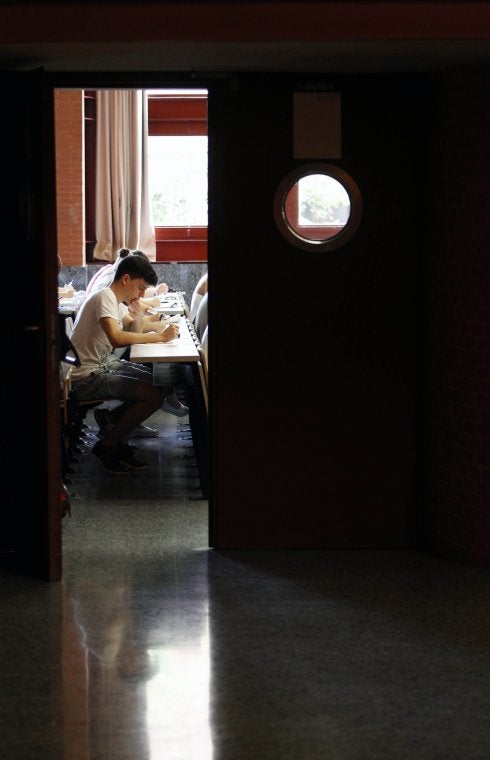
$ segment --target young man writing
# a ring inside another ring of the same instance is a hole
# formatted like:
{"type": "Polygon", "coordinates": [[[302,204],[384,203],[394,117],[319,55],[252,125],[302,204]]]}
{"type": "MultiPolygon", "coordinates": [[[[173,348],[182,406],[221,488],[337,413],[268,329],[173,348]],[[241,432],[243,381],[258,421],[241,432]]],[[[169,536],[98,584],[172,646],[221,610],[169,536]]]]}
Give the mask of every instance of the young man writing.
{"type": "MultiPolygon", "coordinates": [[[[80,401],[103,398],[120,400],[124,402],[108,413],[108,425],[103,438],[93,447],[92,452],[112,474],[123,474],[131,470],[147,470],[147,465],[136,457],[134,448],[128,444],[131,431],[161,407],[168,411],[165,391],[153,385],[152,370],[142,365],[119,359],[113,350],[138,343],[168,342],[178,336],[178,326],[170,322],[159,332],[143,332],[139,319],[131,316],[123,304],[137,303],[148,287],[156,285],[158,279],[155,271],[147,259],[139,256],[129,256],[120,262],[114,279],[111,285],[94,293],[87,298],[77,316],[71,338],[80,360],[80,366],[72,369],[72,386],[80,401]]],[[[182,408],[175,411],[179,416],[187,408],[172,400],[182,408]]]]}

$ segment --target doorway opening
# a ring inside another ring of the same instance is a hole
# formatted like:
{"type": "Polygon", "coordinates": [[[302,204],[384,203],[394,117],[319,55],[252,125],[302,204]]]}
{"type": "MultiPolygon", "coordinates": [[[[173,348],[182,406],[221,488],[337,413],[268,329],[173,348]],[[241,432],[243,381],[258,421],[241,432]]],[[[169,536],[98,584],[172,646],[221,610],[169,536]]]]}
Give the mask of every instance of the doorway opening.
{"type": "MultiPolygon", "coordinates": [[[[149,195],[155,231],[155,252],[151,257],[159,282],[165,282],[173,293],[190,305],[193,289],[207,268],[207,91],[187,88],[145,90],[149,128],[146,134],[149,195]]],[[[147,422],[159,433],[155,436],[131,441],[149,459],[151,475],[148,470],[123,484],[106,472],[88,455],[100,432],[92,408],[84,414],[77,434],[76,451],[70,451],[65,466],[67,485],[72,490],[76,510],[82,499],[127,501],[131,504],[165,499],[201,502],[207,510],[207,409],[203,410],[199,371],[182,363],[154,365],[154,383],[184,388],[185,399],[190,399],[189,417],[182,419],[160,412],[147,422]]],[[[57,190],[58,254],[63,262],[57,285],[72,285],[77,309],[83,304],[85,290],[93,274],[111,261],[94,256],[96,237],[97,137],[97,90],[56,88],[55,94],[56,184],[57,190]]]]}

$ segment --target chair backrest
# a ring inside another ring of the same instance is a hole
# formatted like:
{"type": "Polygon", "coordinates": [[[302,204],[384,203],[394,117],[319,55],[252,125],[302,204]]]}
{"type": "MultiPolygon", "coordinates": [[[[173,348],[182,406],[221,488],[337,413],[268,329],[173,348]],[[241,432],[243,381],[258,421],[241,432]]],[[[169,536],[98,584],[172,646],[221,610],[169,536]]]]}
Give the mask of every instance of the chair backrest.
{"type": "Polygon", "coordinates": [[[208,361],[208,325],[206,325],[206,327],[203,333],[201,340],[201,344],[205,354],[206,358],[206,364],[208,361]]]}
{"type": "Polygon", "coordinates": [[[71,341],[71,337],[73,332],[73,318],[67,315],[64,319],[64,331],[61,333],[59,342],[60,358],[63,363],[72,364],[76,366],[80,366],[80,362],[77,351],[71,341]]]}
{"type": "Polygon", "coordinates": [[[208,354],[207,350],[208,340],[208,328],[207,325],[204,331],[201,342],[197,346],[200,359],[200,372],[203,395],[206,411],[208,414],[208,385],[209,381],[208,376],[208,354]]]}
{"type": "Polygon", "coordinates": [[[74,322],[72,317],[68,315],[65,319],[65,332],[68,338],[70,339],[73,331],[74,322]]]}
{"type": "Polygon", "coordinates": [[[63,411],[63,416],[65,425],[69,424],[70,419],[69,410],[69,402],[71,390],[71,377],[72,365],[67,365],[61,361],[60,366],[61,390],[62,395],[61,400],[63,411]]]}
{"type": "Polygon", "coordinates": [[[192,295],[191,302],[189,309],[189,318],[194,322],[197,312],[198,308],[203,296],[195,290],[192,295]]]}
{"type": "Polygon", "coordinates": [[[208,311],[207,307],[208,301],[208,293],[206,292],[202,298],[198,308],[196,316],[194,322],[196,333],[200,341],[202,341],[202,337],[207,326],[208,322],[208,311]]]}
{"type": "Polygon", "coordinates": [[[207,343],[208,329],[206,324],[203,334],[204,345],[201,341],[197,334],[196,327],[188,317],[187,320],[187,325],[192,338],[199,354],[199,362],[197,362],[204,402],[205,403],[206,413],[208,413],[208,372],[207,349],[207,343]]]}
{"type": "Polygon", "coordinates": [[[195,320],[198,308],[202,300],[204,293],[207,292],[207,273],[201,276],[201,277],[196,285],[192,294],[190,306],[189,311],[189,318],[193,321],[195,320]]]}

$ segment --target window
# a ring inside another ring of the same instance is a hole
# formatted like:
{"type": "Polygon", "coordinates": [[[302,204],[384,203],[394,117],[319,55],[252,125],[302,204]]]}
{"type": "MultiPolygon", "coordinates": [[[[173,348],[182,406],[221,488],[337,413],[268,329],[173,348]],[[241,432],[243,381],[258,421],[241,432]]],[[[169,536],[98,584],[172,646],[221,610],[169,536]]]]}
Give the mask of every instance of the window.
{"type": "Polygon", "coordinates": [[[318,162],[301,166],[289,173],[280,184],[275,194],[273,212],[278,229],[285,238],[296,247],[310,251],[325,251],[335,249],[349,240],[358,228],[362,212],[362,202],[359,190],[353,179],[338,167],[318,162]]]}
{"type": "MultiPolygon", "coordinates": [[[[207,262],[207,190],[208,186],[207,169],[208,165],[207,146],[207,91],[192,89],[160,89],[146,91],[148,96],[148,132],[149,170],[156,239],[156,261],[207,262]]],[[[92,262],[95,243],[95,154],[96,134],[95,91],[85,91],[86,114],[85,119],[85,194],[86,260],[92,262]]]]}
{"type": "Polygon", "coordinates": [[[207,169],[208,165],[207,142],[207,90],[172,90],[148,90],[148,142],[150,189],[157,245],[157,261],[207,261],[207,190],[208,184],[207,169]]]}
{"type": "Polygon", "coordinates": [[[149,136],[148,144],[150,195],[152,202],[153,219],[155,226],[174,227],[178,226],[191,227],[207,227],[207,138],[203,136],[149,136]]]}

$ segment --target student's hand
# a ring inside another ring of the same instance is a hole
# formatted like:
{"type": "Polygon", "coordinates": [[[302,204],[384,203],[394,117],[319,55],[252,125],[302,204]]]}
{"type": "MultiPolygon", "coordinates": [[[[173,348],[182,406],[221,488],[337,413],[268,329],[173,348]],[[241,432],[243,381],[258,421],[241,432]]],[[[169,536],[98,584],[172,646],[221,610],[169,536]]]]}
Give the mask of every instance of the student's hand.
{"type": "Polygon", "coordinates": [[[158,313],[151,313],[147,315],[147,319],[150,323],[151,322],[159,323],[161,319],[161,315],[158,313]]]}
{"type": "Polygon", "coordinates": [[[149,298],[145,297],[140,300],[141,305],[148,309],[149,308],[156,308],[160,306],[160,299],[157,297],[149,298]]]}
{"type": "Polygon", "coordinates": [[[156,286],[147,288],[144,295],[145,298],[150,298],[161,295],[166,295],[170,289],[166,283],[161,283],[156,286]]]}
{"type": "Polygon", "coordinates": [[[168,320],[159,320],[156,322],[152,322],[151,327],[152,330],[158,333],[162,333],[167,327],[169,323],[168,320]]]}
{"type": "Polygon", "coordinates": [[[131,300],[127,305],[129,314],[134,318],[145,315],[146,310],[146,306],[140,303],[139,297],[131,300]]]}
{"type": "Polygon", "coordinates": [[[173,323],[169,323],[160,335],[162,342],[168,342],[178,337],[179,335],[179,325],[173,323]]]}

